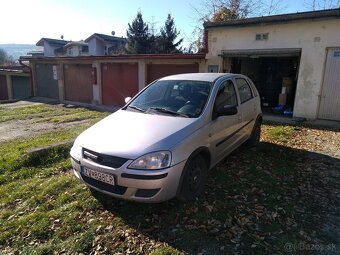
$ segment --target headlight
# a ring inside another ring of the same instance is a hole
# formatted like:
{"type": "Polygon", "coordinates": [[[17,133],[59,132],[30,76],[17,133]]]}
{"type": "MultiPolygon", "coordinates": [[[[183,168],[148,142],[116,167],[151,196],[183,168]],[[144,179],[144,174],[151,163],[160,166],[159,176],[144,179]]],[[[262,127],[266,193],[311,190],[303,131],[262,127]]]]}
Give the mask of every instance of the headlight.
{"type": "Polygon", "coordinates": [[[72,147],[70,152],[71,156],[77,159],[80,159],[81,157],[82,152],[82,148],[77,141],[75,141],[72,147]]]}
{"type": "Polygon", "coordinates": [[[171,163],[171,153],[168,151],[158,151],[160,152],[155,152],[144,155],[135,160],[130,164],[128,168],[134,169],[145,170],[155,170],[169,167],[171,163]]]}

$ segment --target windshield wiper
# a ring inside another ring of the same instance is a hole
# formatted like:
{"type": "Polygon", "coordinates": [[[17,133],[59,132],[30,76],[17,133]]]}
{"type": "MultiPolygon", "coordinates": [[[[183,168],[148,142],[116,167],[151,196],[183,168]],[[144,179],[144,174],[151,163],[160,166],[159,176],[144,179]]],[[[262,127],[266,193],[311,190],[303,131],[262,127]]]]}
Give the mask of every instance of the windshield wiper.
{"type": "Polygon", "coordinates": [[[153,110],[164,113],[170,114],[176,116],[188,117],[186,118],[190,117],[189,116],[183,113],[180,113],[175,111],[169,110],[165,108],[157,107],[152,107],[148,108],[149,111],[149,109],[153,110]]]}
{"type": "Polygon", "coordinates": [[[146,110],[143,109],[138,107],[129,105],[128,107],[139,111],[141,112],[145,112],[146,110]]]}

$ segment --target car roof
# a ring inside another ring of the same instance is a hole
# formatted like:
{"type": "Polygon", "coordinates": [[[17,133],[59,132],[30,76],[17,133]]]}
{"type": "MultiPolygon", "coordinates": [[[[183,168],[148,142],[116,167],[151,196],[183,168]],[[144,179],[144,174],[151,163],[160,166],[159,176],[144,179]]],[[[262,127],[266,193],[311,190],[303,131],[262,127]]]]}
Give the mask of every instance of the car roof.
{"type": "Polygon", "coordinates": [[[238,76],[238,74],[224,73],[187,73],[185,74],[181,74],[173,75],[161,78],[161,79],[158,80],[185,80],[200,81],[213,82],[217,79],[223,77],[227,77],[225,78],[231,77],[238,76]]]}

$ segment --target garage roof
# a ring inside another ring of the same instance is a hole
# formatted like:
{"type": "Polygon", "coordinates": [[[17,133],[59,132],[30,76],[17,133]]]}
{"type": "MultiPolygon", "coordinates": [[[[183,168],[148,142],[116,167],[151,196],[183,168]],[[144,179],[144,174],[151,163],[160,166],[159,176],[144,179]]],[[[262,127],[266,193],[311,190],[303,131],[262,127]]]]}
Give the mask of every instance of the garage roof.
{"type": "Polygon", "coordinates": [[[318,11],[304,12],[299,13],[285,14],[269,16],[255,17],[251,18],[231,20],[220,22],[205,22],[204,25],[205,28],[224,27],[245,26],[262,24],[279,23],[296,21],[301,20],[321,19],[324,18],[340,18],[340,8],[334,9],[318,11]]]}

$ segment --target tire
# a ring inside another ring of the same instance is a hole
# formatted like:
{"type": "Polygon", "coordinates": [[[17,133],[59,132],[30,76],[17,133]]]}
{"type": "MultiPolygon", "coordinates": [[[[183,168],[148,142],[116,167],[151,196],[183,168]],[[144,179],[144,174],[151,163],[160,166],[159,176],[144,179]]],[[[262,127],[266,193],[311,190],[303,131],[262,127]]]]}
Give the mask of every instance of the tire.
{"type": "Polygon", "coordinates": [[[250,147],[254,147],[258,145],[260,141],[261,129],[261,121],[259,120],[257,120],[253,128],[252,133],[250,137],[246,142],[246,145],[250,147]]]}
{"type": "Polygon", "coordinates": [[[203,191],[206,180],[208,167],[206,162],[202,155],[197,155],[188,161],[185,167],[184,171],[184,176],[180,192],[178,198],[183,201],[191,201],[200,195],[203,191]]]}

